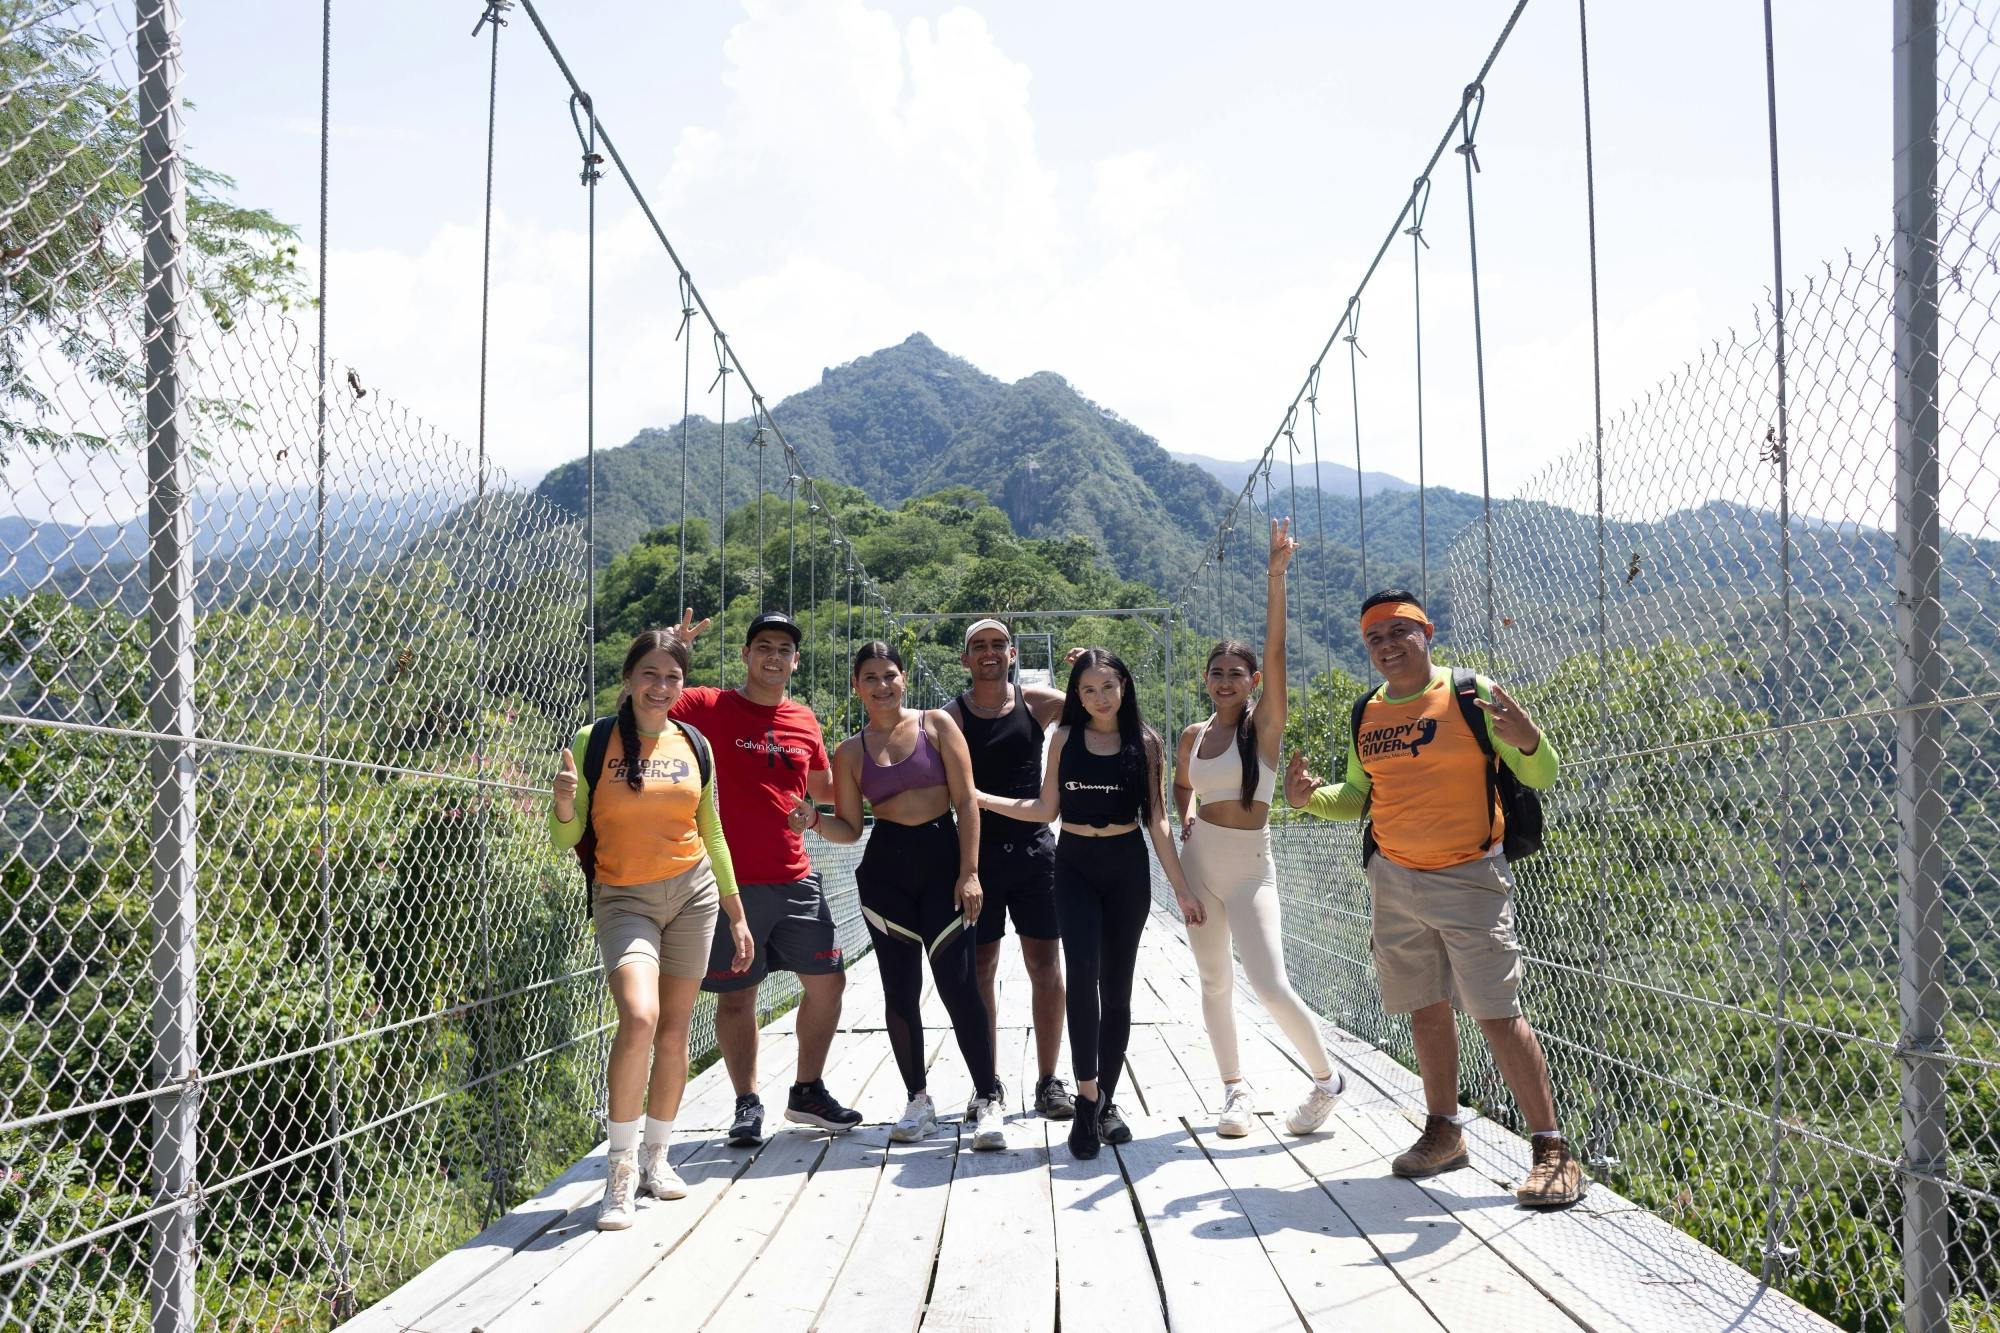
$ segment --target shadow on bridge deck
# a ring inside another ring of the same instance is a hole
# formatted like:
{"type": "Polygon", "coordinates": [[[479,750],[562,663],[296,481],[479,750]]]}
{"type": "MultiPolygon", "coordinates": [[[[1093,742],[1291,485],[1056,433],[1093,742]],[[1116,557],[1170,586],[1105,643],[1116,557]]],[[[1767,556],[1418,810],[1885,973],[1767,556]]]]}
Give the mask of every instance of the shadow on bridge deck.
{"type": "MultiPolygon", "coordinates": [[[[679,1202],[642,1201],[637,1225],[619,1233],[593,1229],[605,1169],[601,1147],[536,1196],[342,1327],[355,1333],[616,1329],[791,1330],[1204,1330],[1348,1329],[1512,1333],[1542,1330],[1787,1333],[1833,1327],[1638,1206],[1597,1185],[1579,1207],[1542,1214],[1516,1208],[1510,1187],[1527,1166],[1527,1144],[1486,1120],[1471,1125],[1472,1167],[1417,1184],[1391,1176],[1386,1163],[1412,1139],[1423,1109],[1415,1077],[1371,1046],[1335,1032],[1349,1091],[1324,1131],[1299,1139],[1283,1131],[1282,1109],[1303,1092],[1306,1077],[1252,998],[1238,994],[1245,1069],[1267,1114],[1247,1139],[1214,1136],[1215,1081],[1190,957],[1172,920],[1156,914],[1145,942],[1124,1103],[1132,1114],[1135,1142],[1089,1163],[1071,1160],[1061,1126],[1018,1111],[1009,1119],[1005,1152],[973,1153],[954,1116],[928,1144],[889,1146],[885,1129],[905,1100],[881,1023],[872,957],[857,964],[826,1081],[867,1116],[864,1128],[837,1138],[785,1126],[754,1153],[720,1143],[734,1100],[719,1063],[690,1084],[674,1155],[690,1191],[679,1202]]],[[[1015,1103],[1035,1077],[1026,979],[1011,948],[1001,978],[1000,1064],[1015,1103]]],[[[943,1014],[926,995],[932,1093],[955,1112],[970,1089],[943,1014]]],[[[766,1027],[761,1082],[768,1091],[786,1085],[797,1055],[788,1014],[766,1027]]]]}

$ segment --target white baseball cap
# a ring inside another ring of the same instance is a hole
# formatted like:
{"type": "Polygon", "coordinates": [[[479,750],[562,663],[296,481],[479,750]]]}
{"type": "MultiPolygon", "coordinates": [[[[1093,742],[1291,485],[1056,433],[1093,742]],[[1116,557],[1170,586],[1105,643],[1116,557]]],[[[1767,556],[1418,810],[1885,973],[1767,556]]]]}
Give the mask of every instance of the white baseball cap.
{"type": "Polygon", "coordinates": [[[998,629],[1003,633],[1008,635],[1011,642],[1011,634],[1004,623],[998,619],[989,617],[976,621],[965,631],[964,642],[967,649],[973,636],[983,629],[990,628],[998,629]]]}

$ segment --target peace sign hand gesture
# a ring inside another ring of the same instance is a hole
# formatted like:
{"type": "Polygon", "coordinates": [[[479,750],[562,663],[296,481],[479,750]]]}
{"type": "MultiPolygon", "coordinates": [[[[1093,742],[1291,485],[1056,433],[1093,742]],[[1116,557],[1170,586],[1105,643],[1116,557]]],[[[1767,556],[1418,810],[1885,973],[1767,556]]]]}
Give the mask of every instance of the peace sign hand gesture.
{"type": "Polygon", "coordinates": [[[698,623],[694,621],[692,607],[684,608],[682,619],[679,624],[668,628],[668,632],[678,638],[682,644],[691,647],[697,637],[709,628],[712,623],[710,617],[703,617],[698,623]]]}
{"type": "Polygon", "coordinates": [[[1276,576],[1284,576],[1293,556],[1301,545],[1290,533],[1290,519],[1286,517],[1274,517],[1271,522],[1268,572],[1276,576]]]}
{"type": "Polygon", "coordinates": [[[1479,707],[1489,715],[1494,735],[1524,754],[1532,754],[1538,749],[1541,738],[1540,730],[1523,707],[1496,682],[1491,687],[1492,700],[1476,700],[1479,707]]]}

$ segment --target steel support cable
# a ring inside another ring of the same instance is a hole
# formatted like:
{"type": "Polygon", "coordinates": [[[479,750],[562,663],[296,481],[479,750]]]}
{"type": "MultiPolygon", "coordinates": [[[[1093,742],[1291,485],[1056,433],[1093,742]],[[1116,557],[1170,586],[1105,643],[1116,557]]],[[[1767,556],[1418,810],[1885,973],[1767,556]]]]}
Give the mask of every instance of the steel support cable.
{"type": "Polygon", "coordinates": [[[1418,491],[1419,519],[1420,600],[1425,606],[1429,604],[1428,581],[1427,492],[1423,377],[1423,346],[1421,280],[1421,252],[1430,246],[1423,234],[1423,224],[1432,188],[1431,177],[1427,174],[1414,181],[1410,205],[1411,225],[1403,230],[1411,237],[1413,296],[1416,449],[1419,479],[1418,491]]]}
{"type": "MultiPolygon", "coordinates": [[[[1411,212],[1411,200],[1406,200],[1352,294],[1357,297],[1363,294],[1397,236],[1401,235],[1411,212]]],[[[1496,62],[1526,7],[1527,0],[1517,0],[1496,40],[1475,76],[1474,84],[1482,83],[1496,62]]],[[[1307,377],[1287,408],[1287,415],[1303,400],[1307,387],[1312,381],[1312,371],[1319,367],[1345,330],[1346,317],[1344,313],[1312,362],[1307,377]]],[[[1420,175],[1430,176],[1458,131],[1465,108],[1463,100],[1446,127],[1420,175]]],[[[1193,579],[1193,575],[1171,601],[1185,601],[1193,579]]],[[[1237,507],[1245,498],[1240,491],[1228,512],[1226,521],[1233,520],[1237,507]]],[[[1279,436],[1275,431],[1265,449],[1267,455],[1272,451],[1279,436]]],[[[534,12],[531,0],[521,0],[532,18],[534,12]]]]}
{"type": "MultiPolygon", "coordinates": [[[[322,1041],[333,1042],[338,1026],[334,997],[335,936],[329,854],[331,841],[330,772],[324,758],[329,748],[330,728],[326,692],[328,651],[327,540],[327,407],[328,361],[327,346],[332,0],[323,0],[319,160],[316,393],[315,411],[316,465],[314,559],[314,708],[319,762],[315,766],[317,844],[315,862],[322,972],[322,1041]]],[[[349,1238],[345,1151],[339,1140],[345,1121],[344,1081],[339,1061],[329,1050],[325,1072],[328,1089],[329,1119],[337,1143],[328,1158],[335,1219],[330,1302],[336,1323],[353,1315],[355,1290],[350,1273],[352,1254],[349,1238]]]]}
{"type": "MultiPolygon", "coordinates": [[[[1604,481],[1604,449],[1601,364],[1601,331],[1595,199],[1593,126],[1588,51],[1587,0],[1578,0],[1578,12],[1590,304],[1597,583],[1596,595],[1599,678],[1596,693],[1598,736],[1611,736],[1608,606],[1608,565],[1604,481]]],[[[1610,859],[1610,822],[1599,820],[1595,861],[1597,956],[1594,972],[1598,993],[1598,1050],[1608,1052],[1610,946],[1608,932],[1613,910],[1608,884],[1610,859]]],[[[1585,1159],[1600,1171],[1617,1165],[1618,1106],[1610,1093],[1609,1075],[1601,1054],[1595,1065],[1597,1076],[1597,1106],[1585,1147],[1585,1159]]],[[[1599,806],[1609,806],[1610,771],[1598,775],[1599,806]]]]}
{"type": "MultiPolygon", "coordinates": [[[[1322,587],[1330,586],[1332,560],[1325,533],[1323,494],[1321,488],[1321,462],[1317,423],[1319,412],[1317,402],[1322,368],[1316,364],[1309,373],[1305,390],[1312,451],[1317,539],[1322,575],[1322,587]]],[[[1338,701],[1332,698],[1333,683],[1331,649],[1331,634],[1323,635],[1323,673],[1329,692],[1329,717],[1339,716],[1338,701]]],[[[1329,728],[1328,736],[1329,744],[1328,763],[1330,772],[1339,772],[1332,743],[1339,729],[1329,728]]]]}
{"type": "Polygon", "coordinates": [[[757,608],[760,613],[765,607],[764,585],[765,581],[764,554],[765,532],[764,507],[765,475],[765,452],[768,446],[762,421],[762,401],[754,401],[752,418],[754,429],[752,444],[756,449],[757,470],[755,503],[757,543],[756,556],[757,608]]]}
{"type": "Polygon", "coordinates": [[[787,586],[786,614],[796,619],[795,608],[797,485],[800,479],[799,473],[788,457],[787,504],[788,534],[787,586]]]}
{"type": "MultiPolygon", "coordinates": [[[[587,723],[595,714],[596,696],[595,542],[594,537],[595,488],[594,411],[595,377],[595,280],[597,196],[601,157],[595,151],[595,111],[589,95],[573,91],[568,104],[572,123],[578,134],[581,153],[580,181],[587,193],[586,255],[586,500],[584,522],[583,574],[585,587],[584,654],[585,707],[583,721],[587,723]],[[580,109],[589,117],[588,127],[577,118],[580,109]]],[[[595,997],[600,1033],[595,1052],[597,1067],[608,1070],[604,1083],[596,1085],[604,1098],[595,1109],[599,1121],[608,1124],[609,1110],[607,1017],[608,987],[599,987],[595,997]]]]}
{"type": "MultiPolygon", "coordinates": [[[[1764,0],[1765,71],[1773,275],[1772,298],[1776,400],[1775,451],[1779,496],[1781,624],[1780,725],[1787,728],[1779,737],[1780,781],[1778,919],[1775,930],[1776,942],[1774,1009],[1783,1014],[1789,1005],[1795,862],[1791,723],[1796,722],[1793,656],[1793,596],[1789,504],[1788,380],[1781,202],[1782,198],[1775,76],[1775,42],[1771,0],[1764,0]]],[[[1787,1029],[1780,1025],[1774,1034],[1771,1075],[1771,1143],[1767,1185],[1766,1234],[1761,1275],[1767,1285],[1797,1250],[1785,1244],[1781,1184],[1783,1147],[1787,1131],[1784,1110],[1789,1054],[1787,1029]]]]}
{"type": "MultiPolygon", "coordinates": [[[[595,121],[599,146],[619,175],[678,274],[683,287],[684,320],[697,310],[712,328],[719,331],[719,324],[693,280],[691,273],[666,235],[665,229],[602,121],[595,121]]],[[[517,0],[523,13],[528,17],[560,73],[574,93],[583,90],[532,0],[517,0]]],[[[722,338],[732,372],[738,375],[753,400],[761,403],[763,398],[740,360],[722,338]]],[[[801,457],[773,415],[765,408],[762,422],[795,461],[801,457]]],[[[838,524],[828,509],[829,529],[838,535],[838,524]]],[[[516,0],[488,0],[489,5],[509,6],[516,0]]],[[[1515,19],[1527,0],[1518,0],[1515,19]]]]}
{"type": "Polygon", "coordinates": [[[1486,646],[1491,655],[1489,669],[1497,668],[1498,652],[1494,589],[1494,540],[1492,527],[1489,440],[1484,371],[1483,328],[1478,261],[1474,177],[1480,170],[1477,158],[1475,135],[1484,106],[1484,83],[1476,82],[1464,89],[1461,119],[1462,142],[1455,150],[1464,160],[1466,194],[1476,391],[1482,476],[1482,528],[1485,552],[1484,585],[1486,646]]]}
{"type": "Polygon", "coordinates": [[[726,335],[711,321],[712,339],[718,362],[717,376],[709,387],[710,394],[720,390],[718,417],[718,467],[717,500],[718,601],[716,613],[719,683],[726,689],[728,682],[727,613],[729,598],[727,586],[727,412],[728,378],[732,372],[726,335]]]}
{"type": "Polygon", "coordinates": [[[1365,517],[1365,489],[1362,472],[1362,451],[1358,403],[1358,357],[1365,357],[1358,347],[1358,327],[1360,316],[1360,298],[1358,294],[1350,298],[1350,305],[1346,321],[1348,330],[1344,337],[1349,352],[1350,372],[1350,390],[1355,458],[1358,540],[1360,556],[1359,569],[1361,588],[1364,598],[1373,592],[1367,574],[1367,541],[1365,517]]]}
{"type": "MultiPolygon", "coordinates": [[[[482,548],[485,537],[492,219],[497,115],[497,62],[500,31],[507,24],[503,14],[511,0],[486,0],[485,8],[472,33],[475,38],[482,28],[490,27],[489,96],[484,189],[478,388],[476,490],[473,530],[474,550],[482,548]]],[[[492,894],[487,862],[492,804],[482,789],[477,841],[481,946],[490,989],[497,988],[492,937],[492,894]]],[[[505,1186],[499,1161],[500,1111],[497,1084],[489,1101],[489,1135],[485,1150],[489,1187],[481,1225],[497,1214],[505,1186]]],[[[475,650],[474,697],[477,703],[473,764],[476,780],[485,777],[486,654],[475,650]]],[[[475,1048],[480,1067],[490,1070],[495,1066],[495,1054],[489,1047],[490,1022],[475,1024],[475,1048]]],[[[473,644],[483,643],[483,588],[476,582],[470,593],[473,644]]]]}
{"type": "Polygon", "coordinates": [[[689,434],[691,418],[691,360],[692,350],[691,323],[696,310],[692,302],[691,280],[684,272],[677,277],[681,300],[681,322],[675,336],[677,341],[682,341],[684,352],[683,409],[680,436],[679,577],[678,607],[687,607],[687,536],[689,485],[689,434]]]}

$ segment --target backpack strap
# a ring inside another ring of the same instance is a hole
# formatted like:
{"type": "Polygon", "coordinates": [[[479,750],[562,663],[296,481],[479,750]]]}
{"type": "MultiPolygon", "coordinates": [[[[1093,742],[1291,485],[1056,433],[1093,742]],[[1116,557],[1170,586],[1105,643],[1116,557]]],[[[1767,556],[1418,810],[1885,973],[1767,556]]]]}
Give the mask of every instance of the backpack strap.
{"type": "MultiPolygon", "coordinates": [[[[1376,842],[1372,829],[1372,822],[1369,818],[1373,795],[1372,786],[1364,796],[1363,805],[1358,817],[1364,821],[1362,847],[1362,863],[1365,870],[1376,850],[1376,842]]],[[[1358,757],[1360,731],[1367,704],[1376,696],[1378,690],[1370,689],[1357,699],[1352,707],[1350,722],[1350,738],[1352,753],[1358,757]]]]}
{"type": "MultiPolygon", "coordinates": [[[[1487,761],[1485,765],[1487,805],[1489,813],[1489,834],[1492,830],[1492,812],[1496,807],[1496,770],[1500,762],[1489,735],[1485,713],[1479,706],[1476,674],[1469,668],[1452,668],[1452,686],[1461,716],[1472,733],[1487,761]]],[[[1489,850],[1499,838],[1490,836],[1486,845],[1489,850]]]]}
{"type": "Polygon", "coordinates": [[[593,794],[599,786],[611,738],[617,726],[617,717],[613,715],[598,719],[593,723],[586,746],[583,764],[583,777],[593,794]]]}
{"type": "Polygon", "coordinates": [[[688,722],[674,719],[676,725],[696,755],[701,787],[706,788],[711,780],[713,769],[712,752],[708,741],[701,731],[688,722]]]}

